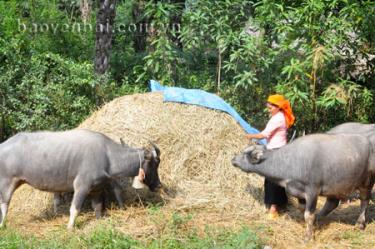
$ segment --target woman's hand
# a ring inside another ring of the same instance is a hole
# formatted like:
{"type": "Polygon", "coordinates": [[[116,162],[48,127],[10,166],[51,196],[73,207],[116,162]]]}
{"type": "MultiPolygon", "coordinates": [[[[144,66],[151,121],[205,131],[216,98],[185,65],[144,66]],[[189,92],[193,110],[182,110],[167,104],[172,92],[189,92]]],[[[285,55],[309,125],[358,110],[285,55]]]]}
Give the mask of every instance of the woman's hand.
{"type": "Polygon", "coordinates": [[[252,136],[255,134],[245,134],[245,136],[247,139],[251,139],[255,137],[252,136]]]}

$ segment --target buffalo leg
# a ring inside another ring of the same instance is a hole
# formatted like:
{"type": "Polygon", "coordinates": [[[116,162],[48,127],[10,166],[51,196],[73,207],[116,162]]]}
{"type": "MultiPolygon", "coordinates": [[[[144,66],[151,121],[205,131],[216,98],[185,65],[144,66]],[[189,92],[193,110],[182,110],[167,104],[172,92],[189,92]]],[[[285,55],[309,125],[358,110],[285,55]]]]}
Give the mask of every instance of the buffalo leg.
{"type": "Polygon", "coordinates": [[[0,204],[1,214],[0,227],[4,227],[5,225],[6,217],[8,208],[8,204],[6,203],[1,202],[0,204]]]}
{"type": "Polygon", "coordinates": [[[73,198],[70,209],[70,215],[69,222],[67,226],[68,229],[73,229],[75,220],[79,213],[81,209],[83,203],[85,199],[89,192],[90,191],[86,188],[81,188],[77,190],[75,190],[73,197],[73,198]]]}
{"type": "Polygon", "coordinates": [[[298,198],[298,208],[300,211],[304,211],[306,209],[305,190],[305,185],[297,181],[291,181],[286,184],[286,191],[293,196],[298,198]]]}
{"type": "Polygon", "coordinates": [[[91,202],[92,207],[95,213],[96,218],[98,219],[102,216],[103,204],[103,193],[97,193],[92,195],[91,202]]]}
{"type": "Polygon", "coordinates": [[[110,184],[113,190],[116,200],[118,203],[119,207],[123,208],[124,204],[122,197],[122,189],[120,184],[116,181],[112,181],[110,184]]]}
{"type": "Polygon", "coordinates": [[[339,205],[340,200],[336,198],[327,198],[325,203],[323,207],[317,215],[319,217],[324,217],[328,215],[331,212],[339,205]]]}
{"type": "Polygon", "coordinates": [[[304,213],[304,217],[306,224],[306,236],[305,240],[308,241],[313,237],[313,227],[315,220],[315,213],[317,202],[317,195],[308,195],[307,193],[306,198],[306,208],[304,213]]]}
{"type": "Polygon", "coordinates": [[[11,199],[12,195],[14,192],[21,184],[19,181],[2,181],[0,185],[0,206],[1,214],[0,227],[4,227],[5,225],[8,210],[8,206],[11,199]]]}
{"type": "Polygon", "coordinates": [[[356,223],[361,230],[363,230],[365,227],[366,219],[366,215],[367,209],[371,195],[371,190],[367,189],[365,190],[361,190],[360,193],[360,201],[361,207],[360,214],[358,218],[356,223]]]}
{"type": "Polygon", "coordinates": [[[57,214],[59,205],[62,203],[62,193],[58,192],[56,192],[54,193],[53,206],[55,216],[57,214]]]}

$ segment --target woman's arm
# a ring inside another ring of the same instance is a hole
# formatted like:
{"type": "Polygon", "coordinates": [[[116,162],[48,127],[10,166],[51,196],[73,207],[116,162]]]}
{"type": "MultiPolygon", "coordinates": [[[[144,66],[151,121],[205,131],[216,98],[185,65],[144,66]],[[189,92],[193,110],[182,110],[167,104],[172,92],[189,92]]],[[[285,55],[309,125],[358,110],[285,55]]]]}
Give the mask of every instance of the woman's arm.
{"type": "Polygon", "coordinates": [[[248,139],[261,139],[266,138],[262,133],[258,133],[256,134],[247,134],[244,136],[248,139]]]}

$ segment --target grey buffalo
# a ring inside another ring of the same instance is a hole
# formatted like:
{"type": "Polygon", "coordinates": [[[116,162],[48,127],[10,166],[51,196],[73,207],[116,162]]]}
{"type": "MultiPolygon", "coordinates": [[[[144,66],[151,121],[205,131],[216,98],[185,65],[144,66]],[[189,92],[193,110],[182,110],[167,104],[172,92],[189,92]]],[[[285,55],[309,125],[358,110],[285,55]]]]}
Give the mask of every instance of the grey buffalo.
{"type": "Polygon", "coordinates": [[[232,160],[232,164],[246,172],[253,172],[270,179],[281,186],[285,187],[287,192],[300,200],[306,200],[304,216],[307,227],[306,232],[306,239],[309,240],[313,234],[313,224],[315,220],[315,213],[318,196],[326,196],[327,200],[324,206],[318,215],[325,216],[337,207],[340,198],[344,198],[357,189],[360,191],[361,209],[360,215],[357,220],[357,223],[361,229],[365,229],[365,215],[369,202],[374,181],[374,169],[370,168],[369,160],[372,148],[367,138],[364,136],[352,134],[340,134],[336,135],[320,134],[315,134],[302,137],[297,139],[293,142],[277,150],[266,151],[263,146],[257,145],[253,145],[249,147],[242,153],[236,156],[232,160]]]}
{"type": "Polygon", "coordinates": [[[95,210],[102,208],[100,197],[104,186],[124,177],[136,177],[142,167],[145,174],[144,182],[152,192],[161,186],[158,174],[158,168],[160,160],[160,150],[154,145],[149,149],[137,149],[118,144],[103,134],[87,130],[72,130],[63,132],[46,132],[20,133],[10,138],[0,145],[0,198],[1,220],[0,226],[4,226],[9,203],[13,193],[21,184],[26,183],[37,189],[57,193],[74,192],[73,198],[70,209],[70,216],[68,224],[69,229],[73,228],[75,219],[79,213],[84,200],[89,193],[92,197],[92,203],[95,210]]]}
{"type": "Polygon", "coordinates": [[[366,135],[368,136],[375,133],[375,124],[365,124],[354,122],[347,122],[349,123],[344,123],[334,127],[328,131],[327,132],[328,134],[332,134],[349,133],[366,135]]]}
{"type": "Polygon", "coordinates": [[[366,137],[370,141],[372,148],[372,153],[370,163],[371,161],[371,167],[375,169],[375,124],[365,124],[354,122],[347,122],[349,123],[344,123],[334,127],[328,131],[326,132],[329,134],[358,134],[366,137]]]}

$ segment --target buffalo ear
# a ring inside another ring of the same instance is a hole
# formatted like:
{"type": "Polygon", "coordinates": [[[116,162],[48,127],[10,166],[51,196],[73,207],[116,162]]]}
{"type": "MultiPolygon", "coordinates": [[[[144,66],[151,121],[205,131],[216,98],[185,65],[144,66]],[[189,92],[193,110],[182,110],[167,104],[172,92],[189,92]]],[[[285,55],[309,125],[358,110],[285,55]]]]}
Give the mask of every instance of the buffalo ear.
{"type": "Polygon", "coordinates": [[[260,163],[263,159],[264,151],[262,150],[255,150],[251,153],[250,158],[250,160],[252,164],[256,164],[260,163]]]}
{"type": "Polygon", "coordinates": [[[150,140],[148,140],[151,145],[153,154],[154,154],[154,157],[160,157],[161,152],[160,151],[160,150],[155,143],[154,143],[150,140]]]}
{"type": "Polygon", "coordinates": [[[264,159],[264,150],[258,150],[255,157],[256,157],[256,158],[259,162],[264,159]]]}

